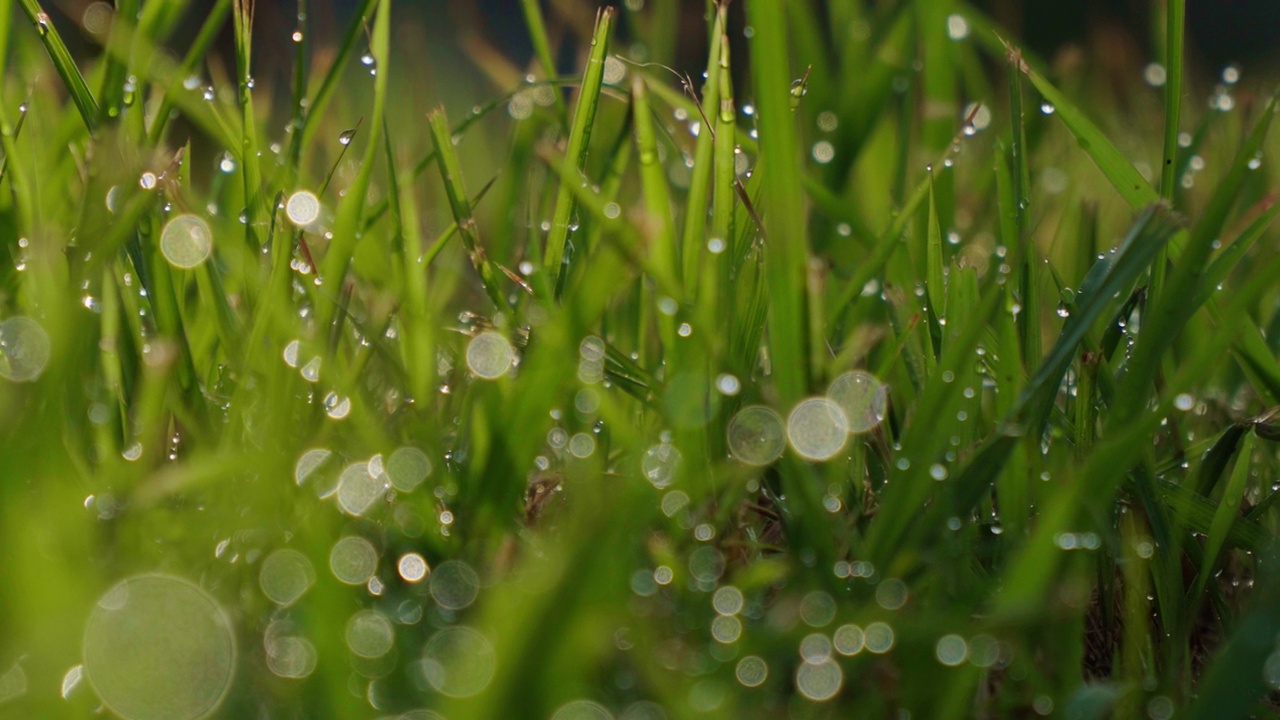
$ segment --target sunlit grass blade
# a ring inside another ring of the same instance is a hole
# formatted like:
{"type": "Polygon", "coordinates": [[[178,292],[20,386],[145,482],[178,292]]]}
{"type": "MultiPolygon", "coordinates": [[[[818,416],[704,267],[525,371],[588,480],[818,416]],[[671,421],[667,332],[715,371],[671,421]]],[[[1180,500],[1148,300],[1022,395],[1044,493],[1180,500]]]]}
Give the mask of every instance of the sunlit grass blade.
{"type": "Polygon", "coordinates": [[[50,18],[43,10],[37,0],[18,0],[22,9],[35,28],[54,65],[56,71],[66,87],[71,98],[90,133],[94,132],[98,126],[99,107],[79,69],[50,18]]]}
{"type": "Polygon", "coordinates": [[[787,403],[798,401],[809,389],[807,313],[805,309],[805,278],[808,249],[805,231],[805,211],[799,163],[799,141],[791,108],[792,101],[785,13],[782,0],[757,0],[748,6],[748,15],[756,32],[751,59],[761,136],[768,140],[761,148],[761,161],[767,165],[762,212],[768,235],[765,247],[765,273],[769,299],[768,344],[780,398],[787,403]]]}
{"type": "MultiPolygon", "coordinates": [[[[603,83],[604,61],[608,52],[615,10],[611,8],[604,8],[598,14],[588,59],[573,116],[564,161],[569,179],[579,177],[583,169],[603,83]]],[[[569,185],[572,180],[562,178],[544,254],[544,265],[551,278],[561,278],[565,272],[562,264],[574,209],[574,191],[569,185]]]]}

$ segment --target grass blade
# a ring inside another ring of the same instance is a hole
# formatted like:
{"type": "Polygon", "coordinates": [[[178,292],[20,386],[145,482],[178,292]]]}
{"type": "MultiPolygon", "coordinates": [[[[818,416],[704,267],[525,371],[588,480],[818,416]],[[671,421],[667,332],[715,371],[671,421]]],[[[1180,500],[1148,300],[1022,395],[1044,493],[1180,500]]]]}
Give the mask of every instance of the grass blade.
{"type": "Polygon", "coordinates": [[[761,136],[770,141],[761,145],[761,161],[768,166],[763,182],[763,214],[768,237],[765,247],[766,282],[769,301],[768,329],[770,354],[780,399],[789,404],[797,401],[809,390],[808,359],[804,356],[808,347],[807,313],[805,309],[807,248],[805,211],[800,170],[798,166],[799,142],[794,124],[784,0],[755,0],[747,8],[750,21],[756,32],[751,59],[761,136]]]}
{"type": "MultiPolygon", "coordinates": [[[[598,13],[589,56],[572,121],[565,158],[566,175],[572,179],[582,174],[603,83],[604,61],[608,52],[615,10],[607,7],[598,13]]],[[[567,185],[570,181],[562,179],[556,202],[543,262],[549,275],[557,281],[553,284],[558,287],[566,271],[562,266],[575,203],[573,189],[567,185]]]]}
{"type": "Polygon", "coordinates": [[[43,10],[37,0],[18,0],[24,12],[35,27],[45,48],[54,64],[56,71],[66,87],[87,129],[92,133],[97,129],[99,113],[99,108],[97,103],[62,39],[50,18],[43,10]]]}

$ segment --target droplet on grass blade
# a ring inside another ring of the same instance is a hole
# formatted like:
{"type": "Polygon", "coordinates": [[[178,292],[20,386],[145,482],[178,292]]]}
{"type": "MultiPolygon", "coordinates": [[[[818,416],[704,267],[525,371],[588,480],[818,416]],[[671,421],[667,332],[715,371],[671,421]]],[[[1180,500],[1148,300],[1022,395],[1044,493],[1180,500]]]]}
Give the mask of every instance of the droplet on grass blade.
{"type": "Polygon", "coordinates": [[[824,461],[834,457],[844,447],[848,434],[848,422],[841,407],[828,398],[810,398],[799,403],[789,415],[787,423],[787,436],[794,450],[807,460],[824,461]]]}
{"type": "Polygon", "coordinates": [[[84,635],[85,673],[105,705],[125,720],[195,720],[209,714],[219,705],[231,684],[236,653],[233,629],[222,609],[205,591],[184,579],[163,575],[142,575],[123,580],[103,594],[89,616],[84,635]]]}
{"type": "Polygon", "coordinates": [[[746,464],[756,466],[768,465],[782,455],[786,445],[786,431],[781,417],[773,409],[763,406],[749,406],[736,414],[727,426],[727,442],[730,453],[737,459],[746,464]]]}
{"type": "Polygon", "coordinates": [[[162,253],[168,262],[175,267],[186,269],[194,268],[206,260],[212,252],[213,234],[208,224],[200,217],[189,214],[183,214],[175,217],[166,224],[162,232],[160,244],[162,253]]]}

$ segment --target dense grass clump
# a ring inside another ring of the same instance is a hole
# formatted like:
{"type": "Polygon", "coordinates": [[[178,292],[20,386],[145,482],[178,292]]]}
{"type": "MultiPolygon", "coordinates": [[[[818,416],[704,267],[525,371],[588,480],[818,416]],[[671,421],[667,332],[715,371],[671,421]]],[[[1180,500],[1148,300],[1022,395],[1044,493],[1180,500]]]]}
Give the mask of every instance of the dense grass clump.
{"type": "Polygon", "coordinates": [[[1280,256],[1275,251],[1275,97],[1234,67],[1207,84],[1183,71],[1183,1],[1160,3],[1158,55],[1116,70],[1067,53],[1051,63],[1020,50],[1016,37],[962,0],[706,2],[706,75],[675,73],[677,0],[632,1],[591,14],[582,3],[522,3],[535,59],[524,69],[472,33],[464,66],[430,64],[413,3],[364,0],[336,31],[328,9],[300,0],[295,28],[256,23],[253,0],[219,0],[200,18],[185,1],[92,3],[75,24],[35,0],[0,2],[0,377],[0,711],[17,717],[228,718],[696,718],[1239,717],[1274,713],[1280,674],[1276,488],[1280,393],[1280,256]],[[87,37],[97,50],[74,58],[63,38],[87,37]],[[235,39],[229,58],[213,51],[222,32],[235,39]]]}

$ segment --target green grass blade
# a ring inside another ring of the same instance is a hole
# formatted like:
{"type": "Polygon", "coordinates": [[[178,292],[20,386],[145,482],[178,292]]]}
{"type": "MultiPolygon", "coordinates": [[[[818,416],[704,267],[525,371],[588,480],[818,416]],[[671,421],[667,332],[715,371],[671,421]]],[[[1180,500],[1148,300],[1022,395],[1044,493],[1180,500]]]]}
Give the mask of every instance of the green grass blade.
{"type": "Polygon", "coordinates": [[[662,268],[671,277],[678,276],[675,225],[670,191],[667,184],[666,169],[659,158],[655,131],[645,80],[637,74],[632,81],[632,114],[637,148],[639,155],[641,183],[643,188],[647,211],[645,227],[649,229],[649,236],[647,240],[653,264],[662,268]]]}
{"type": "Polygon", "coordinates": [[[483,288],[499,311],[507,310],[509,305],[502,292],[500,274],[493,262],[489,259],[480,241],[477,224],[474,217],[459,162],[454,148],[448,120],[442,108],[427,116],[439,161],[438,165],[447,197],[457,225],[458,231],[473,265],[479,275],[483,288]]]}
{"type": "Polygon", "coordinates": [[[1020,50],[1008,47],[1011,63],[1027,77],[1040,93],[1055,109],[1055,113],[1074,136],[1081,147],[1102,172],[1120,196],[1135,210],[1160,201],[1160,197],[1132,164],[1085,114],[1060,91],[1023,59],[1020,50]]]}
{"type": "MultiPolygon", "coordinates": [[[[713,172],[714,128],[708,127],[700,133],[695,143],[693,172],[687,200],[682,237],[682,276],[687,287],[694,287],[699,273],[700,260],[704,252],[708,200],[710,196],[710,183],[713,172]]],[[[698,112],[704,124],[715,122],[719,115],[717,111],[720,102],[721,58],[725,51],[723,47],[724,37],[725,10],[721,6],[716,12],[711,34],[711,42],[705,81],[702,87],[702,99],[698,112]]]]}
{"type": "MultiPolygon", "coordinates": [[[[539,0],[521,0],[521,5],[535,54],[544,74],[545,78],[549,80],[557,77],[556,64],[553,56],[544,18],[539,0]]],[[[555,106],[561,125],[567,128],[568,119],[562,92],[557,92],[555,96],[555,106]]]]}
{"type": "MultiPolygon", "coordinates": [[[[321,332],[329,332],[338,312],[347,269],[360,235],[358,231],[368,189],[376,159],[381,150],[380,135],[382,131],[387,92],[387,79],[390,70],[389,53],[391,0],[379,0],[371,45],[371,50],[379,71],[375,79],[374,104],[366,150],[355,178],[337,208],[333,228],[333,239],[322,263],[320,289],[324,299],[319,306],[317,315],[321,332]]],[[[318,112],[313,104],[311,112],[318,112]]]]}
{"type": "Polygon", "coordinates": [[[316,134],[320,128],[320,121],[324,118],[327,107],[337,89],[339,81],[356,44],[365,29],[367,21],[380,0],[362,0],[351,20],[329,68],[308,104],[308,112],[302,129],[294,135],[295,142],[304,150],[314,147],[316,134]]]}
{"type": "Polygon", "coordinates": [[[806,218],[799,165],[799,142],[792,112],[791,82],[785,14],[783,0],[756,0],[747,7],[749,20],[756,31],[751,59],[761,136],[768,141],[761,146],[761,161],[767,165],[762,212],[768,236],[765,246],[766,283],[769,301],[768,329],[771,360],[780,399],[785,403],[797,402],[808,390],[808,333],[805,300],[807,255],[806,218]]]}
{"type": "MultiPolygon", "coordinates": [[[[589,56],[573,117],[564,161],[570,177],[578,177],[582,174],[603,83],[604,60],[608,52],[615,13],[613,8],[604,8],[598,13],[589,56]]],[[[565,274],[562,264],[574,209],[574,189],[568,186],[569,181],[562,179],[556,202],[544,258],[544,266],[551,277],[557,279],[556,286],[560,285],[559,279],[565,274]]]]}
{"type": "Polygon", "coordinates": [[[18,0],[24,12],[35,27],[45,48],[54,64],[56,71],[63,82],[85,125],[92,134],[97,128],[99,113],[99,107],[79,69],[54,25],[37,0],[18,0]]]}

